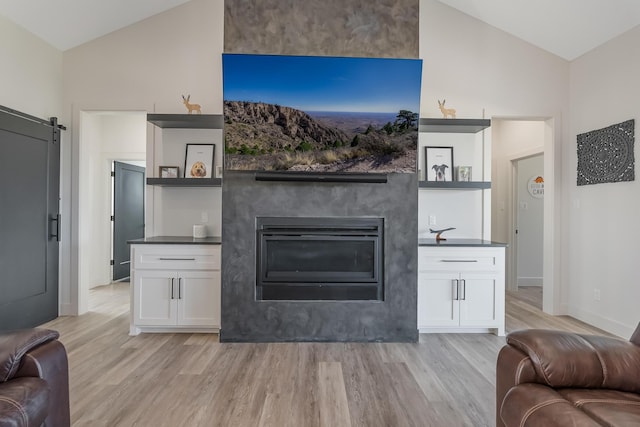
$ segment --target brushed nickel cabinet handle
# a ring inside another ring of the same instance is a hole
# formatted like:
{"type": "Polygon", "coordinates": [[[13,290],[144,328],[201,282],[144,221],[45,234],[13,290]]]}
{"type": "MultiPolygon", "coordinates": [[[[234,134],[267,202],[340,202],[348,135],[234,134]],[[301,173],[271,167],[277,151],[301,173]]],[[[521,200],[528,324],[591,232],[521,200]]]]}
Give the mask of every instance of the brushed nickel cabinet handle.
{"type": "Polygon", "coordinates": [[[462,286],[462,296],[461,300],[466,301],[466,280],[464,279],[461,280],[462,286]]]}
{"type": "Polygon", "coordinates": [[[178,278],[178,299],[182,299],[181,295],[181,291],[182,285],[181,287],[182,282],[182,278],[178,278]]]}
{"type": "Polygon", "coordinates": [[[459,300],[458,281],[459,280],[456,279],[452,280],[452,297],[454,301],[455,301],[459,300]]]}
{"type": "Polygon", "coordinates": [[[164,261],[174,261],[172,260],[179,261],[194,261],[197,259],[195,258],[183,258],[165,257],[160,257],[159,260],[164,261]]]}
{"type": "Polygon", "coordinates": [[[171,287],[171,298],[173,301],[174,297],[174,278],[172,278],[170,279],[171,287]]]}
{"type": "Polygon", "coordinates": [[[470,260],[452,259],[443,259],[439,261],[441,262],[448,263],[475,263],[479,261],[477,260],[470,260]]]}

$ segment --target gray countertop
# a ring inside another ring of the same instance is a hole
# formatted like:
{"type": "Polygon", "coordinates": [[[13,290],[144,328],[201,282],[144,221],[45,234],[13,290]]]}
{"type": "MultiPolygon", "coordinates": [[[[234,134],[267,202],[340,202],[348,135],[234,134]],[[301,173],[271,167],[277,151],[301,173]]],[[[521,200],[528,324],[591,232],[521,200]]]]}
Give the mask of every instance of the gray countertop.
{"type": "Polygon", "coordinates": [[[483,240],[479,239],[472,239],[450,238],[446,240],[442,240],[438,242],[433,238],[418,238],[418,246],[450,247],[507,247],[508,245],[504,243],[492,241],[483,240]]]}
{"type": "Polygon", "coordinates": [[[130,240],[126,243],[133,244],[191,244],[214,245],[221,245],[221,237],[217,236],[201,238],[194,238],[190,236],[154,236],[152,237],[147,237],[140,239],[130,240]]]}

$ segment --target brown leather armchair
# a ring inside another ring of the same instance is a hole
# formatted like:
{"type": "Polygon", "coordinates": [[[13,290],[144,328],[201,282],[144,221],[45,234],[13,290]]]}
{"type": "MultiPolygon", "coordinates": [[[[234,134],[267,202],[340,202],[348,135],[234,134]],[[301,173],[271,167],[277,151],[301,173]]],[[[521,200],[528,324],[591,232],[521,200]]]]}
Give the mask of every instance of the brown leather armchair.
{"type": "Polygon", "coordinates": [[[45,329],[30,329],[0,333],[0,427],[11,426],[35,426],[66,427],[70,425],[68,362],[65,348],[58,340],[58,332],[45,329]]]}
{"type": "Polygon", "coordinates": [[[640,324],[629,342],[616,338],[537,329],[514,331],[507,336],[507,345],[502,348],[497,358],[496,405],[496,427],[557,426],[640,426],[640,324]]]}

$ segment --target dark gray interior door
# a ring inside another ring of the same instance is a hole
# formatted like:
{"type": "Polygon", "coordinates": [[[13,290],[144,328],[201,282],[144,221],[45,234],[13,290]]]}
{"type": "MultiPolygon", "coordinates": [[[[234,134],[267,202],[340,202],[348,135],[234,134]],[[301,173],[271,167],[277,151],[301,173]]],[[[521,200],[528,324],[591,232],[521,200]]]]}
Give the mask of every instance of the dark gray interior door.
{"type": "Polygon", "coordinates": [[[32,327],[56,318],[58,314],[59,188],[60,161],[59,128],[0,111],[0,270],[2,274],[0,281],[0,330],[32,327]]]}
{"type": "Polygon", "coordinates": [[[113,281],[120,280],[130,276],[130,248],[126,241],[144,237],[144,200],[145,178],[145,168],[121,162],[114,162],[114,211],[113,234],[113,281]]]}

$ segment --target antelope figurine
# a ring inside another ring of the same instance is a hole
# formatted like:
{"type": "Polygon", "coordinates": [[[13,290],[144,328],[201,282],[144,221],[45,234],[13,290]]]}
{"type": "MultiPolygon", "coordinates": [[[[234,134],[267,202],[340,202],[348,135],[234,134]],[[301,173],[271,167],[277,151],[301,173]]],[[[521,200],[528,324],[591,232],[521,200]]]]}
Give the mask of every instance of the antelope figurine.
{"type": "Polygon", "coordinates": [[[183,102],[184,104],[188,110],[188,114],[192,114],[192,111],[196,111],[199,114],[201,114],[201,106],[198,104],[193,104],[189,103],[190,98],[190,94],[185,98],[183,94],[182,96],[183,102]]]}
{"type": "Polygon", "coordinates": [[[445,119],[449,116],[453,117],[451,118],[456,118],[456,110],[452,108],[445,108],[445,104],[446,100],[444,98],[442,102],[441,103],[438,99],[438,104],[441,111],[445,119]]]}

